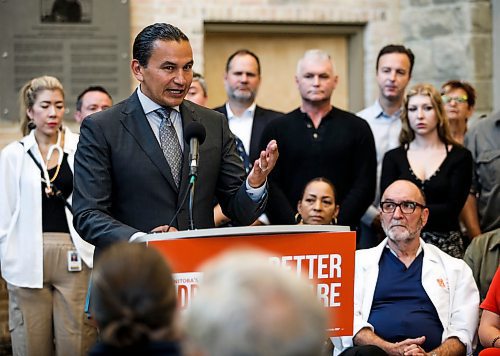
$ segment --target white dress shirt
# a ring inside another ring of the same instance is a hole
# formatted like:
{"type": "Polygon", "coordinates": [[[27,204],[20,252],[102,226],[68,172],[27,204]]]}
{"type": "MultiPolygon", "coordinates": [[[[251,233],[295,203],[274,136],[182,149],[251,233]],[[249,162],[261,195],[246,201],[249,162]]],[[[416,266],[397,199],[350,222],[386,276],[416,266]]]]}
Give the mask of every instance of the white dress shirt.
{"type": "Polygon", "coordinates": [[[378,214],[378,206],[380,199],[380,181],[383,158],[386,152],[399,146],[399,136],[401,129],[401,121],[400,116],[401,110],[399,110],[392,115],[385,114],[378,100],[372,105],[357,113],[357,115],[367,121],[373,133],[375,142],[377,159],[377,171],[376,194],[374,202],[367,210],[361,219],[363,223],[370,226],[373,220],[378,214]]]}

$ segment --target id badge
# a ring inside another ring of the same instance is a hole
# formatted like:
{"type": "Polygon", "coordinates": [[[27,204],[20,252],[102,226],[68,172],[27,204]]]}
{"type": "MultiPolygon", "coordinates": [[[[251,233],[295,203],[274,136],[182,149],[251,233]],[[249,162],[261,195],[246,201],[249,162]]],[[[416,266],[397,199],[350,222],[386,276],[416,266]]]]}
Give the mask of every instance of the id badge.
{"type": "Polygon", "coordinates": [[[82,270],[82,261],[80,256],[76,250],[71,250],[67,252],[68,270],[70,272],[78,272],[82,270]]]}

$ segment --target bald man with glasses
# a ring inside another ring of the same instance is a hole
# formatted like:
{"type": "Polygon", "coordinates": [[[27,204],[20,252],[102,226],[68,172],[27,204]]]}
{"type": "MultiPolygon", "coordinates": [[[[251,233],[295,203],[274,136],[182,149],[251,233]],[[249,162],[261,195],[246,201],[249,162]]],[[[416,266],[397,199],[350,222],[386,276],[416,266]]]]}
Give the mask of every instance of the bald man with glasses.
{"type": "Polygon", "coordinates": [[[356,260],[353,336],[334,338],[335,355],[415,355],[446,356],[471,354],[475,346],[474,341],[478,320],[479,294],[470,269],[464,261],[454,258],[432,245],[426,243],[419,237],[429,215],[424,194],[414,183],[404,180],[397,180],[388,187],[383,194],[380,204],[381,224],[387,237],[378,246],[368,249],[356,251],[356,260]]]}

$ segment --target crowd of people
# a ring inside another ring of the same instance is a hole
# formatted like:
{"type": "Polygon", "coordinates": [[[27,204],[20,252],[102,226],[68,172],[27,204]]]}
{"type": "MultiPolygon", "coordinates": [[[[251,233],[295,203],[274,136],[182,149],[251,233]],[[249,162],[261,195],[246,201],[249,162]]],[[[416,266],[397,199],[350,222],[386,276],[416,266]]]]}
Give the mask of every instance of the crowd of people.
{"type": "Polygon", "coordinates": [[[355,114],[330,104],[339,79],[333,59],[321,49],[310,49],[298,60],[295,80],[302,104],[287,114],[256,105],[261,76],[260,58],[249,49],[241,49],[228,56],[224,76],[227,102],[213,110],[206,108],[208,89],[202,74],[193,73],[193,56],[188,37],[175,26],[160,23],[145,27],[134,40],[131,70],[139,85],[129,98],[115,105],[106,89],[98,85],[87,88],[78,96],[74,119],[82,125],[78,136],[62,124],[65,108],[64,89],[56,77],[42,76],[30,80],[20,91],[20,115],[23,138],[5,147],[0,153],[0,257],[2,277],[7,281],[9,296],[9,323],[15,355],[122,354],[183,355],[316,355],[329,353],[324,312],[302,281],[268,266],[264,255],[239,253],[221,258],[219,265],[209,266],[192,308],[183,320],[176,310],[176,294],[168,265],[156,251],[131,242],[148,233],[184,230],[194,221],[196,228],[272,224],[346,225],[357,232],[357,240],[353,336],[332,339],[335,355],[462,355],[474,352],[481,308],[480,340],[486,354],[500,350],[500,268],[500,112],[470,125],[477,97],[472,84],[452,79],[438,88],[423,82],[408,88],[416,58],[411,50],[401,45],[387,45],[380,50],[374,68],[380,94],[374,104],[355,114]],[[199,148],[199,161],[193,171],[190,143],[183,138],[195,124],[202,125],[204,142],[199,148]],[[84,315],[84,305],[89,297],[95,325],[84,315]],[[193,189],[193,210],[188,209],[186,196],[193,189]]]}

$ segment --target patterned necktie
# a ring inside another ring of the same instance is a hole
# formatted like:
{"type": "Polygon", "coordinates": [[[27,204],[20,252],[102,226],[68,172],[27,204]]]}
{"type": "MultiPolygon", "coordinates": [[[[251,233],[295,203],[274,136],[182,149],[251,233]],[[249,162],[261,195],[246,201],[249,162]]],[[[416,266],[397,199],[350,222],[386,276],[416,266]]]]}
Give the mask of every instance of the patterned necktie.
{"type": "Polygon", "coordinates": [[[182,152],[177,134],[170,118],[171,108],[161,108],[154,111],[156,112],[162,120],[160,124],[159,133],[160,145],[171,170],[176,185],[179,186],[182,163],[182,152]]]}
{"type": "Polygon", "coordinates": [[[245,150],[243,143],[239,138],[235,136],[236,146],[239,156],[243,163],[246,173],[247,174],[249,173],[251,169],[251,165],[249,157],[245,150]]]}

